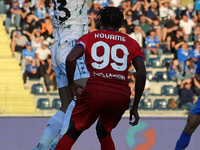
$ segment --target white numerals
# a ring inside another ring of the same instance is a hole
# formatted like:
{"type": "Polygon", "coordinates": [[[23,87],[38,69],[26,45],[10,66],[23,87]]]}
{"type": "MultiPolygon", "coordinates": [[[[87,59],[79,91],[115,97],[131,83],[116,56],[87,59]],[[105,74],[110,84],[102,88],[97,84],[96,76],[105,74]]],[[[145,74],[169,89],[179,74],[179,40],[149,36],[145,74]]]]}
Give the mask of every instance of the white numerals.
{"type": "Polygon", "coordinates": [[[114,62],[110,64],[114,70],[121,71],[123,71],[127,69],[127,59],[129,54],[128,50],[125,46],[121,44],[117,44],[111,47],[106,43],[102,41],[97,41],[99,42],[94,43],[91,49],[91,55],[94,61],[97,61],[90,64],[96,69],[102,69],[109,65],[110,60],[110,56],[111,54],[111,59],[115,61],[114,62]],[[102,56],[98,56],[97,53],[97,48],[102,46],[104,48],[104,52],[102,56]],[[123,52],[123,57],[121,58],[120,59],[117,55],[117,50],[122,50],[123,52]],[[123,65],[118,65],[121,64],[123,65]]]}

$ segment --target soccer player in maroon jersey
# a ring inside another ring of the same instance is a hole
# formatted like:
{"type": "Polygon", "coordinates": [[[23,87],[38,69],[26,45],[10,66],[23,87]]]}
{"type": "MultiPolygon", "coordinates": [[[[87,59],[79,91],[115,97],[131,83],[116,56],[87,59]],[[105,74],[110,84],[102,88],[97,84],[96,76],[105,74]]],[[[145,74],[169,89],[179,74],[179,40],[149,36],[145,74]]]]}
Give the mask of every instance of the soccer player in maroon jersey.
{"type": "Polygon", "coordinates": [[[128,86],[127,75],[128,77],[128,68],[131,62],[131,61],[136,70],[137,74],[135,89],[135,98],[133,106],[130,111],[130,125],[137,125],[139,120],[138,107],[139,102],[144,89],[146,77],[146,71],[144,63],[144,58],[142,50],[138,43],[127,35],[116,31],[121,27],[121,25],[123,18],[123,13],[119,8],[113,7],[105,7],[98,13],[98,18],[104,30],[101,30],[92,32],[81,37],[77,42],[75,46],[67,57],[66,61],[66,65],[69,85],[72,92],[72,96],[78,96],[72,115],[69,128],[65,135],[61,138],[56,147],[55,150],[70,150],[72,146],[83,131],[87,129],[98,119],[96,127],[97,134],[102,150],[114,150],[115,148],[111,135],[112,129],[116,127],[123,114],[128,108],[130,100],[130,90],[128,86]],[[75,85],[73,77],[77,59],[84,54],[85,54],[87,68],[90,73],[90,77],[85,88],[79,96],[76,94],[75,89],[80,86],[76,84],[75,85]],[[134,115],[135,120],[131,121],[134,115]]]}

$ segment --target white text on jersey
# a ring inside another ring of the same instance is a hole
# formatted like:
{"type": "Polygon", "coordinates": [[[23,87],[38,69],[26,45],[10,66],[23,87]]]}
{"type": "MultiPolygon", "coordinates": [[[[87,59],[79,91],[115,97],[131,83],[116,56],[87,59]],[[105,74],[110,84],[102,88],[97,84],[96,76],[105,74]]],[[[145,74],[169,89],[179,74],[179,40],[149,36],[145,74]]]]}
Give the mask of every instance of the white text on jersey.
{"type": "Polygon", "coordinates": [[[94,36],[94,38],[103,38],[113,40],[121,41],[126,42],[126,38],[118,35],[110,34],[99,33],[101,34],[97,33],[95,33],[94,36]]]}

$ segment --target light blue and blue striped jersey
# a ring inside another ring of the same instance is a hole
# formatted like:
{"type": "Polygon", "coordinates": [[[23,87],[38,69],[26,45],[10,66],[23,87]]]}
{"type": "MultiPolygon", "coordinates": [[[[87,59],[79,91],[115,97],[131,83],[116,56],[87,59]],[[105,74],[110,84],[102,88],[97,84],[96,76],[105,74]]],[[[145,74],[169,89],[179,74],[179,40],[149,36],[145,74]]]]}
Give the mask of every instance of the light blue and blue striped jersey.
{"type": "Polygon", "coordinates": [[[35,51],[31,49],[30,53],[27,49],[23,49],[22,54],[22,58],[24,56],[26,58],[32,60],[35,56],[35,51]]]}
{"type": "Polygon", "coordinates": [[[149,36],[147,36],[145,40],[145,45],[148,46],[152,48],[156,48],[156,44],[159,44],[159,41],[157,35],[156,37],[155,35],[153,40],[149,38],[151,37],[149,36]]]}

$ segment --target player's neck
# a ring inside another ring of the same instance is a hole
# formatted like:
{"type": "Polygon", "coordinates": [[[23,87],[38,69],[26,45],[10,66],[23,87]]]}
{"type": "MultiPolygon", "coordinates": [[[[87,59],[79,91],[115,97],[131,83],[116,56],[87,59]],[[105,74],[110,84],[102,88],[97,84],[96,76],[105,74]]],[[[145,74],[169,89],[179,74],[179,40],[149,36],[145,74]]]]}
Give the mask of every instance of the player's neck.
{"type": "Polygon", "coordinates": [[[112,27],[103,27],[103,30],[116,31],[117,31],[119,30],[112,27]]]}

